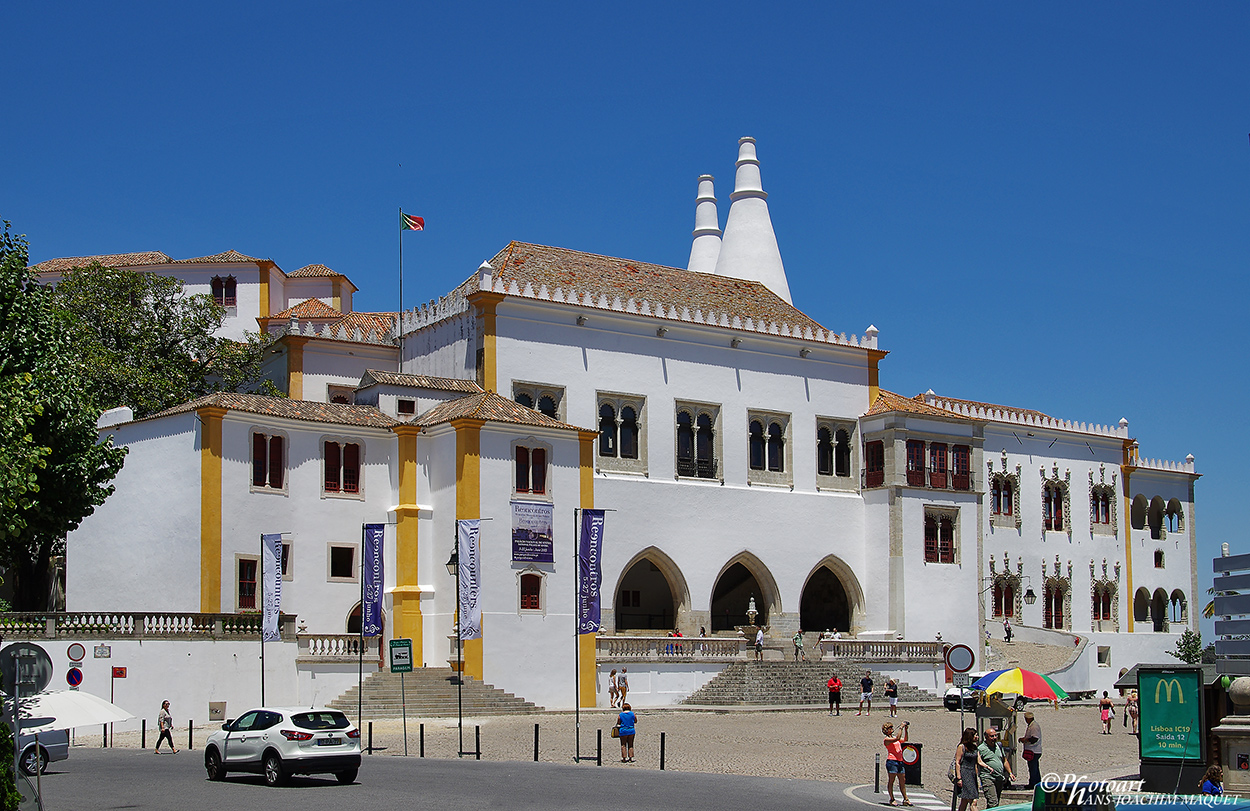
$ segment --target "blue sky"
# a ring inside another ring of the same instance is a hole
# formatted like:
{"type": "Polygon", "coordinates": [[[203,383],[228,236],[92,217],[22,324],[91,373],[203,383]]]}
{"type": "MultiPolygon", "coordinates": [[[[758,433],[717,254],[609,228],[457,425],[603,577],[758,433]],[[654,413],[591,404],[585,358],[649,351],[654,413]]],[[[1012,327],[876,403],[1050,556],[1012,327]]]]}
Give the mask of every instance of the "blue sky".
{"type": "Polygon", "coordinates": [[[757,137],[765,187],[796,306],[835,331],[881,330],[883,386],[909,395],[924,391],[1033,408],[1064,418],[1110,424],[1126,416],[1147,457],[1198,457],[1199,582],[1204,590],[1221,541],[1249,552],[1235,518],[1246,468],[1235,460],[1239,420],[1249,399],[1245,367],[1250,158],[1249,4],[878,3],[764,4],[54,3],[14,1],[0,12],[8,36],[0,61],[10,113],[1,134],[0,215],[30,237],[33,259],[153,249],[183,258],[227,250],[272,258],[287,271],[318,261],[346,274],[358,285],[357,310],[396,308],[397,207],[426,217],[427,232],[405,236],[405,304],[443,294],[513,238],[684,267],[699,173],[715,174],[724,222],[739,135],[757,137]]]}

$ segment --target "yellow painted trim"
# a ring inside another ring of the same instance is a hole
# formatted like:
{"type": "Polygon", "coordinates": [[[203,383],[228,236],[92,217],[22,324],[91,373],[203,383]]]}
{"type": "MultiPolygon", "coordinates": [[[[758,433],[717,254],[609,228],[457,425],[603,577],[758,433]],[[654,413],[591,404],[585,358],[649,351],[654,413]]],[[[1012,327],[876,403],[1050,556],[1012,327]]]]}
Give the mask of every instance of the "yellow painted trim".
{"type": "Polygon", "coordinates": [[[309,339],[304,337],[293,337],[289,336],[285,339],[288,345],[287,366],[288,381],[287,392],[288,397],[293,400],[304,400],[303,383],[303,349],[309,339]]]}
{"type": "Polygon", "coordinates": [[[341,280],[338,278],[333,278],[331,282],[332,284],[332,302],[331,306],[337,311],[342,312],[342,297],[341,280]]]}
{"type": "Polygon", "coordinates": [[[271,266],[267,264],[258,264],[260,284],[260,299],[259,312],[261,317],[264,318],[271,316],[273,312],[270,307],[270,276],[271,266]]]}
{"type": "Polygon", "coordinates": [[[201,469],[200,538],[200,612],[205,613],[221,613],[222,565],[222,421],[228,409],[217,407],[202,407],[196,411],[201,424],[201,442],[200,453],[201,469]]]}
{"type": "MultiPolygon", "coordinates": [[[[597,684],[596,633],[579,634],[578,641],[580,705],[584,708],[594,708],[597,703],[597,684]]],[[[592,431],[579,431],[580,496],[579,505],[582,509],[594,509],[594,445],[599,435],[592,431]]]]}
{"type": "MultiPolygon", "coordinates": [[[[480,518],[480,490],[481,468],[480,461],[481,429],[485,420],[467,418],[450,421],[450,425],[456,431],[456,520],[480,518]]],[[[484,672],[483,656],[484,622],[483,618],[482,629],[483,638],[465,641],[463,649],[465,675],[482,681],[484,672]]]]}
{"type": "Polygon", "coordinates": [[[579,634],[578,641],[578,653],[580,660],[580,703],[582,708],[594,708],[597,704],[597,674],[596,659],[597,637],[596,633],[579,634]]]}
{"type": "Polygon", "coordinates": [[[393,427],[393,432],[397,435],[398,497],[401,505],[412,505],[411,509],[396,509],[396,586],[392,593],[392,625],[394,638],[411,638],[416,657],[424,662],[423,621],[420,600],[419,569],[418,511],[415,507],[418,475],[417,456],[417,438],[422,429],[417,426],[406,424],[393,427]]]}
{"type": "Polygon", "coordinates": [[[1131,501],[1130,476],[1135,467],[1128,464],[1130,443],[1126,442],[1124,448],[1124,462],[1121,466],[1121,478],[1123,482],[1124,502],[1123,522],[1124,526],[1127,593],[1127,630],[1130,634],[1134,631],[1135,609],[1135,591],[1133,585],[1131,501]]]}
{"type": "Polygon", "coordinates": [[[880,394],[879,375],[879,361],[889,353],[879,350],[868,350],[868,362],[869,408],[873,405],[880,394]]]}
{"type": "Polygon", "coordinates": [[[579,431],[580,498],[579,506],[583,509],[589,509],[594,508],[594,444],[598,437],[597,433],[590,431],[579,431]]]}
{"type": "Polygon", "coordinates": [[[488,291],[479,291],[468,296],[468,301],[474,305],[483,319],[482,334],[484,355],[483,362],[483,387],[488,391],[497,391],[496,363],[497,359],[497,305],[505,298],[505,294],[488,291]]]}

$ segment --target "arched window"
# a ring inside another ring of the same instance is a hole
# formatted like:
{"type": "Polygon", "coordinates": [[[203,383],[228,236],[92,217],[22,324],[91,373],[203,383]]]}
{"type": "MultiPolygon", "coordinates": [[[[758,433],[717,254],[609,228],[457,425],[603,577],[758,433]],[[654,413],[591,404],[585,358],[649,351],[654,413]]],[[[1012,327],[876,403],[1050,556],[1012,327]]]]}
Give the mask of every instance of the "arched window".
{"type": "Polygon", "coordinates": [[[1146,517],[1148,502],[1144,495],[1139,494],[1134,497],[1131,506],[1130,520],[1132,529],[1144,529],[1146,524],[1146,517]]]}
{"type": "Polygon", "coordinates": [[[1169,600],[1170,608],[1170,621],[1174,623],[1183,623],[1188,621],[1187,610],[1187,603],[1184,593],[1179,590],[1174,590],[1171,595],[1169,600]]]}
{"type": "Polygon", "coordinates": [[[749,464],[751,470],[765,470],[766,445],[764,434],[763,424],[759,421],[751,421],[749,428],[749,464]]]}
{"type": "Polygon", "coordinates": [[[1147,589],[1143,588],[1138,589],[1134,596],[1133,614],[1135,622],[1145,622],[1149,619],[1150,605],[1150,595],[1147,589]]]}
{"type": "Polygon", "coordinates": [[[1001,617],[1003,614],[1004,596],[1002,586],[997,583],[993,585],[993,606],[992,617],[1001,617]]]}
{"type": "Polygon", "coordinates": [[[532,396],[525,392],[516,393],[515,400],[516,402],[528,408],[534,408],[534,400],[532,396]]]}
{"type": "Polygon", "coordinates": [[[1050,629],[1064,629],[1066,625],[1065,605],[1066,589],[1061,583],[1047,583],[1044,588],[1043,619],[1043,627],[1050,629]]]}
{"type": "Polygon", "coordinates": [[[600,407],[599,432],[599,455],[606,457],[616,457],[618,453],[617,442],[617,427],[615,410],[612,405],[605,403],[600,407]]]}
{"type": "MultiPolygon", "coordinates": [[[[834,457],[835,453],[830,430],[825,427],[819,427],[817,434],[817,450],[818,474],[828,476],[834,475],[835,466],[834,457]]],[[[840,437],[843,432],[838,432],[840,437]]]]}
{"type": "Polygon", "coordinates": [[[839,428],[836,434],[835,465],[835,475],[839,477],[849,477],[851,474],[851,451],[848,432],[839,428]]]}
{"type": "Polygon", "coordinates": [[[1183,528],[1183,509],[1179,500],[1174,498],[1169,501],[1167,505],[1165,517],[1166,528],[1168,532],[1180,532],[1183,528]]]}
{"type": "Polygon", "coordinates": [[[780,424],[774,422],[769,425],[768,432],[768,470],[775,472],[784,472],[784,437],[783,430],[780,424]]]}
{"type": "Polygon", "coordinates": [[[1045,530],[1058,531],[1065,531],[1064,512],[1064,487],[1057,483],[1049,483],[1044,485],[1042,493],[1043,503],[1043,526],[1045,530]]]}
{"type": "Polygon", "coordinates": [[[235,307],[237,302],[237,281],[232,275],[224,278],[215,275],[211,281],[212,298],[221,307],[235,307]]]}
{"type": "Polygon", "coordinates": [[[1092,524],[1109,525],[1111,522],[1111,506],[1112,492],[1110,488],[1100,486],[1093,489],[1091,493],[1091,520],[1092,524]]]}
{"type": "Polygon", "coordinates": [[[631,406],[625,406],[621,409],[620,440],[620,457],[627,459],[638,459],[638,445],[639,429],[636,410],[631,406]]]}
{"type": "Polygon", "coordinates": [[[992,514],[1002,516],[1011,516],[1013,512],[1013,488],[1011,480],[1007,476],[995,475],[991,482],[992,506],[992,514]]]}
{"type": "Polygon", "coordinates": [[[1163,539],[1164,502],[1160,496],[1155,496],[1150,502],[1147,515],[1147,519],[1152,539],[1163,539]]]}
{"type": "Polygon", "coordinates": [[[1154,555],[1154,567],[1160,569],[1165,568],[1165,554],[1163,550],[1155,550],[1154,555]]]}
{"type": "Polygon", "coordinates": [[[712,421],[711,416],[705,413],[700,413],[696,420],[697,431],[695,441],[697,475],[704,478],[714,478],[716,473],[716,464],[714,456],[714,441],[712,421]]]}
{"type": "Polygon", "coordinates": [[[1103,590],[1101,597],[1101,620],[1112,620],[1112,610],[1113,590],[1108,588],[1103,590]]]}
{"type": "Polygon", "coordinates": [[[1004,612],[1008,615],[1014,615],[1015,611],[1015,591],[1012,585],[1009,583],[1002,587],[1004,612]]]}
{"type": "Polygon", "coordinates": [[[679,475],[692,476],[696,474],[695,455],[695,437],[693,425],[693,419],[690,413],[686,411],[680,411],[677,416],[677,467],[679,475]]]}
{"type": "Polygon", "coordinates": [[[549,417],[556,418],[557,408],[555,399],[549,395],[542,395],[538,402],[537,410],[549,417]]]}
{"type": "Polygon", "coordinates": [[[520,610],[541,610],[542,578],[539,574],[528,573],[520,575],[520,610]]]}

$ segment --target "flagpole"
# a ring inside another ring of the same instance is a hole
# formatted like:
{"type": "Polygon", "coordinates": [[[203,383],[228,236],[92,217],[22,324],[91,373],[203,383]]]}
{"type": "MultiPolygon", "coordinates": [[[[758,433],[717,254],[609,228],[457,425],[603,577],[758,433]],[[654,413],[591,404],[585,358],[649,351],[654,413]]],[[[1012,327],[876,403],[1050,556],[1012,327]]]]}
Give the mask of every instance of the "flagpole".
{"type": "MultiPolygon", "coordinates": [[[[398,234],[399,244],[399,306],[397,316],[397,322],[398,332],[402,335],[403,292],[403,272],[402,239],[404,230],[404,218],[401,206],[399,210],[401,217],[401,227],[398,234]]],[[[397,357],[397,372],[402,373],[402,346],[401,344],[397,357]]]]}
{"type": "Polygon", "coordinates": [[[363,655],[365,642],[364,631],[364,623],[365,613],[364,609],[365,585],[364,555],[366,542],[366,525],[362,522],[361,528],[360,567],[360,635],[358,651],[358,719],[357,726],[358,732],[363,725],[362,712],[363,696],[363,655]]]}
{"type": "Polygon", "coordinates": [[[261,615],[262,619],[261,628],[261,654],[260,658],[261,664],[261,705],[265,706],[265,619],[264,592],[266,582],[264,572],[264,559],[265,555],[264,544],[264,534],[260,533],[260,553],[259,558],[261,593],[261,615]]]}
{"type": "Polygon", "coordinates": [[[579,520],[580,508],[574,507],[573,562],[574,608],[573,612],[574,628],[575,680],[575,763],[580,763],[580,648],[579,628],[580,616],[580,555],[579,520]]]}

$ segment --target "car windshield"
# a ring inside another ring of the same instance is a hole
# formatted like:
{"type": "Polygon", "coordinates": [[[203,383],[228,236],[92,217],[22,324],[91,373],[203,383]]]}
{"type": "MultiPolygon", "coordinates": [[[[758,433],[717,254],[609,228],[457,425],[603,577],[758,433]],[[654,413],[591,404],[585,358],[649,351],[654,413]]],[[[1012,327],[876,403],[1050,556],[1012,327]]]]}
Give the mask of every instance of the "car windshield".
{"type": "Polygon", "coordinates": [[[344,729],[349,726],[349,721],[343,713],[335,711],[324,711],[322,712],[309,712],[291,715],[291,720],[295,725],[304,729],[317,730],[333,730],[344,729]]]}

